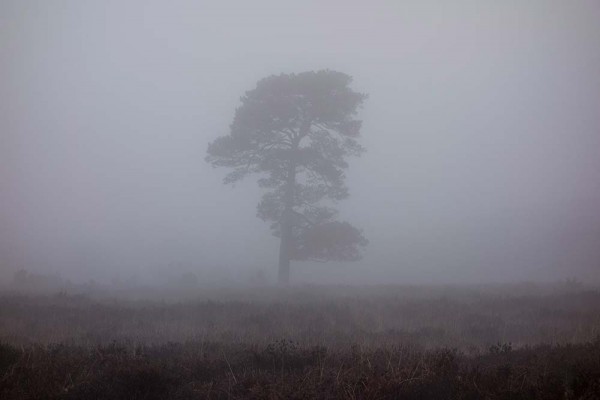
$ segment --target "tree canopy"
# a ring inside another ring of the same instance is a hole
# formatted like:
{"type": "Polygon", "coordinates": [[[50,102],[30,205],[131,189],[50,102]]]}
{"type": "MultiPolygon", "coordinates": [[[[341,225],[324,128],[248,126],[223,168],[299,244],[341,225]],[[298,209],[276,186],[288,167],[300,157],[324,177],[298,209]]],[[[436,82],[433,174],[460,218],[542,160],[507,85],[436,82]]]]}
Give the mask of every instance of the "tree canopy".
{"type": "Polygon", "coordinates": [[[220,137],[209,144],[206,160],[216,167],[226,167],[231,169],[224,179],[224,183],[235,183],[250,174],[259,174],[258,184],[266,190],[257,208],[257,215],[262,219],[270,222],[273,233],[281,239],[279,270],[280,282],[285,283],[289,280],[289,260],[354,261],[361,258],[361,248],[368,244],[361,231],[346,222],[336,221],[337,212],[332,206],[349,195],[344,172],[348,165],[346,160],[347,156],[359,156],[364,150],[357,140],[362,123],[354,117],[367,96],[350,89],[351,77],[341,72],[324,70],[291,74],[274,75],[260,80],[256,88],[245,93],[237,110],[228,135],[220,137]]]}

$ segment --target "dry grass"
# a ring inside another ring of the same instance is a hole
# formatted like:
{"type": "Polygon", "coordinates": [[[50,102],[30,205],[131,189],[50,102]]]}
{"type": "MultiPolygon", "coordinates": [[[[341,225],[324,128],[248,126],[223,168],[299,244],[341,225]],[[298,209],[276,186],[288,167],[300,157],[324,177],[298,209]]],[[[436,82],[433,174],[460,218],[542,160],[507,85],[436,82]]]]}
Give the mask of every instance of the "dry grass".
{"type": "Polygon", "coordinates": [[[441,349],[426,351],[404,346],[365,349],[358,346],[333,351],[318,347],[302,347],[286,341],[279,341],[266,346],[237,345],[220,343],[194,343],[151,346],[126,346],[114,345],[95,347],[63,346],[36,346],[20,349],[10,346],[0,346],[0,397],[4,399],[214,399],[240,398],[303,399],[325,398],[398,399],[597,399],[600,393],[600,342],[575,345],[539,346],[514,350],[505,347],[475,356],[467,356],[455,350],[441,349]]]}
{"type": "Polygon", "coordinates": [[[455,398],[459,399],[600,398],[600,293],[594,289],[573,291],[520,287],[453,288],[378,287],[366,288],[294,288],[287,292],[273,289],[197,293],[197,299],[173,302],[100,298],[61,294],[49,296],[3,295],[0,299],[0,368],[0,399],[90,399],[293,398],[395,398],[420,399],[455,398]]]}

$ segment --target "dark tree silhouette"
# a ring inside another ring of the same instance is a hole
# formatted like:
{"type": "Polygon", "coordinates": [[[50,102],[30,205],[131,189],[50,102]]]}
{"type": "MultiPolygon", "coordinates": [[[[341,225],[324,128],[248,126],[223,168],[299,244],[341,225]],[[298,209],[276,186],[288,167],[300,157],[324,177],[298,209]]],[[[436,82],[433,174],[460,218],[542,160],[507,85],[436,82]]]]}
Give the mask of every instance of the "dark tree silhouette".
{"type": "Polygon", "coordinates": [[[365,149],[357,142],[362,122],[353,118],[367,96],[348,88],[353,78],[340,72],[325,70],[320,71],[271,76],[259,81],[255,89],[247,92],[241,99],[242,104],[236,111],[229,135],[219,137],[209,145],[206,160],[215,167],[226,167],[234,169],[224,178],[224,183],[233,183],[252,173],[260,174],[259,185],[267,190],[259,204],[257,214],[262,220],[270,221],[273,234],[280,238],[279,271],[279,282],[286,285],[289,281],[290,260],[343,261],[354,261],[361,258],[361,248],[368,243],[359,230],[348,223],[335,221],[337,211],[330,205],[349,196],[344,182],[347,156],[359,156],[365,149]]]}

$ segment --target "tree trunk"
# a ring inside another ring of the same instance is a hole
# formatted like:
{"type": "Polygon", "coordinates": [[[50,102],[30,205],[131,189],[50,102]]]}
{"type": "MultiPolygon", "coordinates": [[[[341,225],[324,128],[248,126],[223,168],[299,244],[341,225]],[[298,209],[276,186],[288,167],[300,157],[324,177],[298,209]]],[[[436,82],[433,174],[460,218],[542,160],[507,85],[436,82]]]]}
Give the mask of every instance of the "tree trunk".
{"type": "Polygon", "coordinates": [[[294,173],[291,173],[292,179],[288,178],[288,184],[286,185],[285,204],[283,213],[280,224],[281,228],[281,237],[279,255],[279,261],[278,280],[279,284],[285,286],[289,284],[291,251],[293,244],[292,227],[293,193],[295,178],[295,167],[294,169],[294,173]]]}
{"type": "Polygon", "coordinates": [[[296,172],[296,153],[298,146],[298,141],[295,141],[292,147],[292,153],[290,157],[287,175],[287,179],[284,196],[284,210],[280,221],[281,231],[281,237],[279,255],[278,284],[285,286],[289,285],[290,271],[290,262],[293,245],[293,239],[292,230],[293,226],[292,216],[294,200],[294,192],[296,172]]]}
{"type": "MultiPolygon", "coordinates": [[[[281,286],[286,286],[289,284],[290,270],[290,258],[291,226],[284,221],[282,225],[281,240],[280,244],[279,257],[278,282],[281,286]]],[[[284,220],[288,218],[284,218],[284,220]]]]}

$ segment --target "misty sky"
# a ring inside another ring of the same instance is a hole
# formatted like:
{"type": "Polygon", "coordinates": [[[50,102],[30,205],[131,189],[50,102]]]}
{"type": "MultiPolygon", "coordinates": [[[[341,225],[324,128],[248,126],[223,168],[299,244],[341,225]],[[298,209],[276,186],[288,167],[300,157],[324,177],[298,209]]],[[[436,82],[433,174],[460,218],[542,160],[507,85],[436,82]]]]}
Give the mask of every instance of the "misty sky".
{"type": "Polygon", "coordinates": [[[221,184],[226,170],[212,169],[204,160],[208,142],[227,133],[241,95],[266,75],[334,68],[354,77],[353,89],[370,94],[360,115],[363,120],[362,141],[368,152],[351,162],[347,175],[351,197],[339,205],[342,217],[362,228],[370,241],[364,261],[352,264],[292,264],[292,281],[433,283],[600,277],[600,3],[596,1],[251,1],[170,1],[0,0],[0,269],[11,272],[19,268],[70,275],[80,279],[159,275],[178,268],[237,275],[261,268],[274,276],[279,242],[255,215],[260,193],[253,177],[233,187],[221,184]]]}

